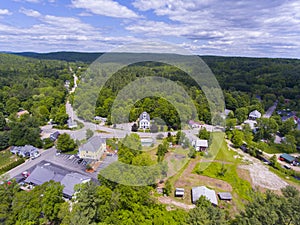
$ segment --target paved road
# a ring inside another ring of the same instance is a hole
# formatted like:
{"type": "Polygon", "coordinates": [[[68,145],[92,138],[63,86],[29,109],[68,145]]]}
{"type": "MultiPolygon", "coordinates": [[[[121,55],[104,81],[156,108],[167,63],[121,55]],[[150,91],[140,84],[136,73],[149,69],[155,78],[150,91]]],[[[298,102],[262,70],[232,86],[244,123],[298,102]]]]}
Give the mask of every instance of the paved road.
{"type": "Polygon", "coordinates": [[[14,168],[6,173],[7,174],[11,177],[11,178],[16,176],[27,170],[32,167],[38,164],[42,161],[48,161],[48,159],[51,159],[54,155],[55,157],[56,149],[54,148],[50,148],[52,149],[45,150],[41,152],[41,156],[33,160],[32,159],[28,159],[25,163],[22,164],[17,167],[14,168]]]}
{"type": "Polygon", "coordinates": [[[278,102],[277,104],[277,101],[276,101],[273,106],[270,107],[263,116],[265,118],[270,118],[275,110],[277,106],[278,102]]]}

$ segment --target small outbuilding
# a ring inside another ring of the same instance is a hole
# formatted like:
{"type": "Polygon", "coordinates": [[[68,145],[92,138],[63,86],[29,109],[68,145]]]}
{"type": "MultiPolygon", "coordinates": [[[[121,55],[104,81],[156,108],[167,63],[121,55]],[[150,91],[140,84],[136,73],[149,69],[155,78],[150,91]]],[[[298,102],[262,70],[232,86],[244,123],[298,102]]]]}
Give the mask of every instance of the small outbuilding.
{"type": "Polygon", "coordinates": [[[175,197],[183,197],[184,195],[184,188],[176,188],[175,191],[175,197]]]}
{"type": "Polygon", "coordinates": [[[284,154],[280,155],[280,160],[285,161],[288,163],[293,163],[296,159],[296,158],[286,153],[282,153],[284,154]]]}
{"type": "Polygon", "coordinates": [[[202,186],[198,186],[200,187],[193,187],[192,190],[192,203],[196,205],[197,199],[198,201],[201,196],[207,197],[205,198],[210,201],[214,206],[217,206],[218,204],[218,202],[215,191],[207,188],[208,187],[202,186]]]}
{"type": "Polygon", "coordinates": [[[230,192],[220,192],[219,191],[218,196],[220,200],[231,201],[232,200],[232,196],[230,192]]]}
{"type": "Polygon", "coordinates": [[[254,120],[261,118],[261,113],[257,110],[253,110],[255,111],[250,112],[249,117],[249,119],[254,120]]]}
{"type": "Polygon", "coordinates": [[[208,147],[208,141],[203,139],[197,139],[192,141],[192,145],[196,150],[197,151],[206,151],[208,147]]]}

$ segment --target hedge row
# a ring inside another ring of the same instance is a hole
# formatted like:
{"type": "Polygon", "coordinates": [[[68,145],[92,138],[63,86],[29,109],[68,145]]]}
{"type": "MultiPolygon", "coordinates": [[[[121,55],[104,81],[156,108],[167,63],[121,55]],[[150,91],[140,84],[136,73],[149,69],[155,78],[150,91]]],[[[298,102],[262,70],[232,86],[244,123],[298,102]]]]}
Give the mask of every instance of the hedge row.
{"type": "Polygon", "coordinates": [[[22,158],[18,159],[19,160],[13,162],[9,164],[4,167],[3,166],[0,170],[0,174],[2,174],[12,169],[25,162],[25,159],[23,158],[22,158]]]}

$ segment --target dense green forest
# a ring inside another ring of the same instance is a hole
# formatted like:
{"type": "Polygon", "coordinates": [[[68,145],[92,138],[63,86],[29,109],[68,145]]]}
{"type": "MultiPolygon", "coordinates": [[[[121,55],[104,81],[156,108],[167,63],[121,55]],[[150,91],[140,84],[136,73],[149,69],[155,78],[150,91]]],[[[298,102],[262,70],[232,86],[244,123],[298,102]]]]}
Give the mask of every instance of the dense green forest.
{"type": "Polygon", "coordinates": [[[102,185],[98,186],[93,183],[87,183],[77,186],[78,193],[72,203],[63,201],[62,196],[63,186],[52,181],[44,184],[35,188],[31,192],[20,191],[17,183],[13,182],[0,185],[0,222],[5,225],[52,224],[72,225],[93,224],[105,225],[112,224],[120,225],[121,224],[153,224],[157,225],[161,224],[180,225],[188,224],[193,225],[199,225],[254,224],[258,225],[273,224],[286,224],[295,225],[299,224],[300,218],[300,198],[299,191],[293,187],[289,186],[282,190],[283,195],[281,196],[269,191],[264,194],[257,192],[253,192],[252,197],[253,200],[246,205],[244,210],[234,217],[230,216],[226,210],[212,206],[210,202],[204,198],[200,198],[197,203],[195,208],[188,212],[177,209],[167,211],[165,206],[156,202],[154,195],[155,190],[151,186],[137,187],[131,187],[113,183],[100,177],[102,185]]]}
{"type": "MultiPolygon", "coordinates": [[[[65,103],[68,93],[63,83],[67,80],[73,81],[70,66],[79,77],[82,87],[71,99],[79,114],[84,118],[92,118],[96,115],[108,117],[110,123],[122,122],[124,118],[111,118],[111,107],[121,90],[139,77],[156,76],[174,81],[190,96],[196,107],[199,121],[211,123],[210,109],[203,91],[182,70],[165,64],[149,62],[134,64],[124,68],[112,76],[99,93],[96,89],[87,89],[98,85],[89,83],[92,74],[84,73],[89,63],[102,54],[74,53],[63,52],[46,54],[24,53],[30,58],[0,53],[0,148],[4,149],[11,145],[20,145],[31,144],[41,148],[40,126],[46,124],[50,119],[63,126],[68,118],[65,109],[65,103]],[[87,105],[92,103],[80,100],[84,99],[96,98],[95,105],[87,105]],[[18,118],[17,113],[21,110],[27,110],[29,113],[18,118]]],[[[245,209],[232,216],[226,210],[214,207],[202,197],[197,203],[195,208],[188,212],[178,209],[168,211],[165,206],[157,202],[155,186],[131,187],[108,181],[99,175],[100,187],[90,182],[77,187],[78,193],[73,203],[62,201],[62,187],[59,183],[49,182],[35,188],[30,192],[21,191],[14,181],[0,183],[0,223],[5,225],[53,224],[75,225],[90,224],[185,224],[213,225],[220,224],[288,224],[293,225],[300,224],[300,196],[298,191],[290,186],[282,190],[282,196],[271,192],[262,193],[253,191],[250,202],[245,203],[245,209]]],[[[299,72],[300,68],[300,60],[288,59],[269,59],[222,57],[212,57],[206,56],[202,58],[211,69],[222,87],[227,108],[233,111],[226,118],[226,135],[238,148],[245,140],[248,144],[249,153],[256,156],[258,149],[266,150],[278,146],[273,143],[275,134],[279,132],[287,140],[279,146],[281,151],[294,152],[300,144],[300,133],[291,119],[284,121],[276,113],[270,118],[262,118],[257,120],[258,129],[254,132],[247,125],[241,130],[233,129],[248,117],[249,112],[256,109],[263,113],[277,100],[279,109],[289,109],[299,116],[300,94],[299,72]]],[[[129,101],[116,106],[118,116],[129,110],[129,121],[135,121],[142,111],[148,111],[152,118],[160,118],[171,128],[176,129],[180,128],[179,115],[171,101],[175,99],[179,103],[176,107],[184,107],[186,103],[186,96],[173,94],[168,98],[146,97],[136,102],[129,101]]],[[[156,164],[147,154],[127,148],[120,143],[120,161],[131,165],[144,166],[156,164]]],[[[186,113],[181,118],[187,121],[195,113],[192,108],[185,108],[186,113]]],[[[161,159],[165,156],[165,143],[160,145],[157,154],[161,159]]],[[[133,145],[137,143],[134,135],[125,139],[133,145]]],[[[155,172],[164,175],[164,165],[155,172]]],[[[158,85],[158,88],[170,91],[172,86],[163,87],[158,85]]],[[[130,90],[127,97],[132,97],[135,90],[130,90]]],[[[282,170],[274,161],[272,167],[282,170]]],[[[201,136],[206,132],[201,131],[201,136]]],[[[141,149],[139,144],[136,149],[141,149]]]]}
{"type": "Polygon", "coordinates": [[[41,60],[5,54],[0,54],[0,119],[1,123],[0,128],[0,143],[1,149],[5,148],[9,145],[21,145],[30,144],[41,147],[41,143],[39,134],[40,132],[39,126],[47,123],[51,119],[59,124],[64,124],[69,117],[66,113],[64,104],[67,96],[67,90],[64,86],[66,79],[72,82],[72,76],[69,70],[69,63],[55,60],[41,60]],[[16,114],[23,110],[29,113],[21,116],[16,114]]]}

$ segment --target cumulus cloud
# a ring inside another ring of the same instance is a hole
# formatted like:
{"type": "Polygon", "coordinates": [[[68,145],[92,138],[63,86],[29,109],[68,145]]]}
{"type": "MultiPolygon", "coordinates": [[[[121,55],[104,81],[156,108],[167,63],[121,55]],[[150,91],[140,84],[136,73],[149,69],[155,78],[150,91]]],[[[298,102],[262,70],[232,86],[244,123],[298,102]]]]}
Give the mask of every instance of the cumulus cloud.
{"type": "Polygon", "coordinates": [[[41,15],[39,12],[31,9],[22,8],[18,11],[21,13],[25,14],[26,16],[33,17],[40,17],[41,15]]]}
{"type": "Polygon", "coordinates": [[[266,51],[278,53],[279,49],[286,53],[288,50],[293,51],[287,54],[299,57],[300,41],[300,2],[295,0],[288,1],[280,0],[268,0],[264,1],[256,0],[244,0],[240,1],[230,0],[226,1],[220,0],[192,0],[188,1],[180,0],[175,1],[171,0],[135,0],[132,5],[141,11],[151,11],[159,17],[163,16],[168,18],[169,22],[141,22],[134,24],[130,24],[125,28],[133,32],[138,32],[152,37],[156,35],[164,36],[173,35],[186,38],[191,41],[185,41],[181,45],[193,50],[197,51],[201,49],[207,51],[209,48],[213,53],[216,48],[225,53],[229,51],[240,54],[264,53],[263,48],[267,49],[266,51]]]}
{"type": "Polygon", "coordinates": [[[112,17],[121,18],[136,18],[140,17],[136,13],[125,6],[122,5],[115,1],[111,0],[72,0],[72,6],[76,8],[81,8],[86,10],[95,14],[112,17]]]}
{"type": "Polygon", "coordinates": [[[0,15],[11,15],[12,13],[7,9],[0,9],[0,15]]]}

